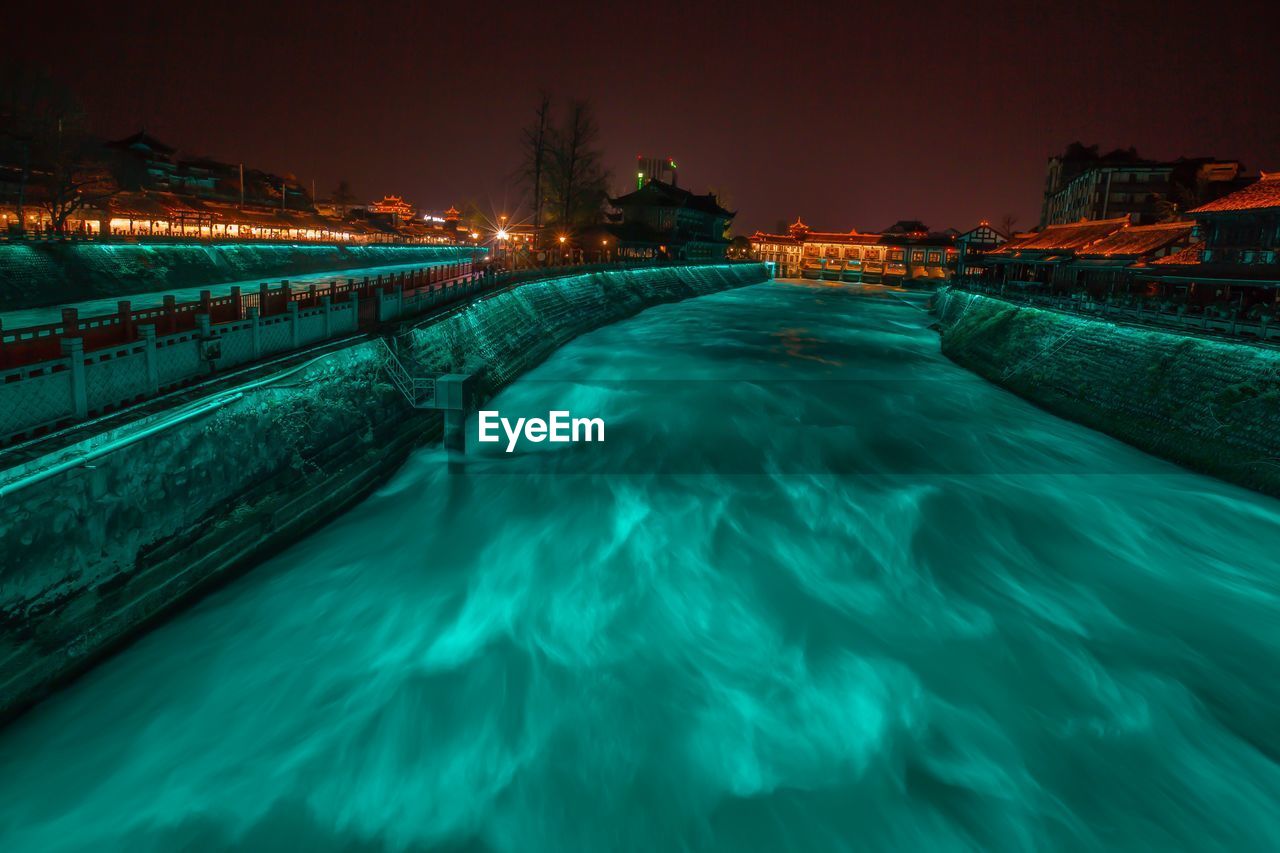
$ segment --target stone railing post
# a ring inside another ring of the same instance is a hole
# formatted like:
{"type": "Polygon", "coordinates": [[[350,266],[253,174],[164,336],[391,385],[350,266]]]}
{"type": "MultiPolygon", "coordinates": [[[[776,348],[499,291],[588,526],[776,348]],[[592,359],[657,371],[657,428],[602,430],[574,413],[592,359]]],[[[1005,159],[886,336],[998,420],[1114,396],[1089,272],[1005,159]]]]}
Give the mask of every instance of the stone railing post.
{"type": "Polygon", "coordinates": [[[261,330],[260,309],[257,307],[249,307],[247,314],[247,318],[251,324],[251,356],[254,361],[261,357],[261,330]]]}
{"type": "Polygon", "coordinates": [[[84,357],[84,343],[82,338],[76,337],[61,337],[62,354],[69,359],[69,378],[72,403],[75,418],[83,420],[88,416],[86,376],[84,357]]]}
{"type": "Polygon", "coordinates": [[[144,346],[144,352],[146,376],[146,391],[149,397],[155,395],[159,391],[158,376],[158,358],[156,348],[156,328],[154,324],[141,324],[137,329],[144,346]]]}
{"type": "Polygon", "coordinates": [[[127,342],[134,340],[135,329],[134,328],[130,301],[126,300],[120,300],[118,304],[117,312],[121,329],[121,342],[127,342]]]}
{"type": "Polygon", "coordinates": [[[61,320],[63,329],[61,337],[80,337],[80,332],[78,321],[78,309],[74,308],[63,308],[61,311],[61,320]]]}

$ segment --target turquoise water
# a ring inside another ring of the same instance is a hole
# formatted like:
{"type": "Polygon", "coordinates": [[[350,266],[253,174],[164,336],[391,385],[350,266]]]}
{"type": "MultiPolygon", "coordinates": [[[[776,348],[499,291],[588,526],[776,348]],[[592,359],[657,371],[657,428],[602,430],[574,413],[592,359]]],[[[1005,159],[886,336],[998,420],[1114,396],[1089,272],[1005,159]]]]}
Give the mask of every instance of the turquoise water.
{"type": "Polygon", "coordinates": [[[462,850],[473,851],[1210,849],[1260,851],[1280,848],[1280,574],[1280,503],[1172,467],[1030,406],[946,362],[919,306],[842,287],[774,283],[662,307],[579,339],[493,401],[505,416],[564,408],[608,422],[603,445],[539,445],[511,456],[488,444],[451,476],[437,451],[422,451],[381,491],[338,521],[164,625],[0,734],[0,848],[7,850],[462,850]]]}

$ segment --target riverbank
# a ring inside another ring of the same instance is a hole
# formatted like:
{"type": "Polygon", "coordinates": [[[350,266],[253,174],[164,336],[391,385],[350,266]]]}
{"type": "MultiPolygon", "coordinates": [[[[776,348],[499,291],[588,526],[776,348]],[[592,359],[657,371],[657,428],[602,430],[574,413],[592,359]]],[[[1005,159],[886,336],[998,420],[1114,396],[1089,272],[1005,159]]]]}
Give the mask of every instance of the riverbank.
{"type": "MultiPolygon", "coordinates": [[[[201,592],[298,538],[375,489],[416,445],[439,436],[441,417],[435,412],[410,409],[382,372],[379,341],[366,341],[285,367],[275,374],[133,421],[116,431],[87,436],[45,458],[29,457],[0,476],[0,718],[10,717],[201,592]]],[[[749,264],[598,272],[519,284],[444,313],[403,336],[407,356],[420,349],[421,363],[476,374],[481,392],[491,394],[577,335],[659,304],[767,280],[764,266],[749,264]]]]}
{"type": "Polygon", "coordinates": [[[1054,413],[1106,433],[1153,454],[1201,472],[1275,496],[1280,496],[1280,351],[1095,320],[957,290],[940,293],[934,308],[940,324],[942,352],[955,362],[1054,413]]]}
{"type": "Polygon", "coordinates": [[[365,502],[155,629],[0,733],[0,846],[8,853],[306,850],[310,853],[447,850],[522,853],[577,851],[1055,851],[1279,849],[1280,693],[1274,546],[1280,539],[1280,501],[1181,468],[1032,405],[943,357],[931,318],[892,296],[873,298],[850,288],[772,282],[659,306],[572,340],[491,400],[507,416],[590,411],[609,423],[608,442],[505,450],[488,444],[451,470],[436,446],[424,446],[365,502]]]}
{"type": "MultiPolygon", "coordinates": [[[[425,246],[245,243],[102,243],[0,243],[0,313],[101,300],[120,299],[136,294],[158,291],[166,292],[240,282],[259,283],[306,274],[410,264],[469,261],[473,254],[470,246],[425,246]]],[[[8,328],[20,325],[14,320],[4,322],[8,328]]]]}

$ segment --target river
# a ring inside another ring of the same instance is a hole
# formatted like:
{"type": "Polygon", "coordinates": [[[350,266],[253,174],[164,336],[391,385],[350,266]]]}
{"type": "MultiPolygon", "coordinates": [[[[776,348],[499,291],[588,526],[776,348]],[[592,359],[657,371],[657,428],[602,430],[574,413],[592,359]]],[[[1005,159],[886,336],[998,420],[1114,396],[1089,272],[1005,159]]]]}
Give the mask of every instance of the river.
{"type": "Polygon", "coordinates": [[[1184,471],[1038,409],[947,362],[919,302],[880,290],[776,282],[666,306],[579,338],[492,401],[505,417],[561,409],[607,421],[605,443],[481,447],[451,473],[437,449],[422,450],[378,493],[327,527],[169,621],[0,732],[0,847],[8,851],[296,850],[649,851],[1280,849],[1280,502],[1184,471]]]}

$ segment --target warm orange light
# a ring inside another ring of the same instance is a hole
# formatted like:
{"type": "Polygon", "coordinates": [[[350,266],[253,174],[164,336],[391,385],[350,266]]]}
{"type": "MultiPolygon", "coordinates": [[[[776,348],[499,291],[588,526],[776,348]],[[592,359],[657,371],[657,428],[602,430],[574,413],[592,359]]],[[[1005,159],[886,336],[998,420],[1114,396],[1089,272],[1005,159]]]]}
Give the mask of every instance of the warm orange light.
{"type": "Polygon", "coordinates": [[[560,235],[558,239],[561,244],[565,243],[567,239],[567,237],[563,235],[560,235]]]}

